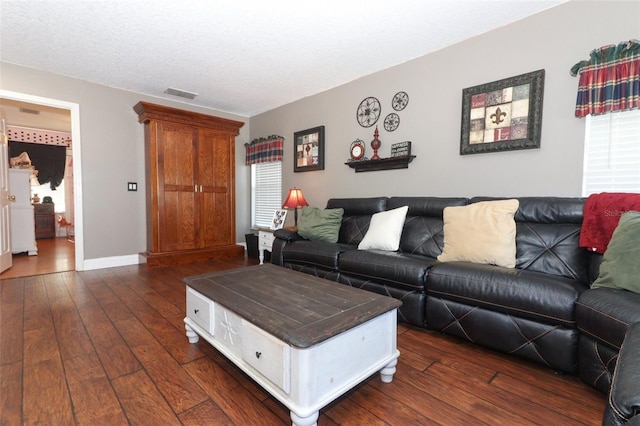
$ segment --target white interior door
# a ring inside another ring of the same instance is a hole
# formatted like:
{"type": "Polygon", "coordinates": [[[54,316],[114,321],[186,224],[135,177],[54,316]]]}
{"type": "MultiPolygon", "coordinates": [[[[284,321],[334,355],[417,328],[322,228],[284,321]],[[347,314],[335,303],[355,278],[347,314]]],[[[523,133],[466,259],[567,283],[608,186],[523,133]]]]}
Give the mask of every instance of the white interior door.
{"type": "Polygon", "coordinates": [[[8,141],[6,131],[6,124],[4,118],[0,118],[0,274],[12,266],[11,234],[10,233],[10,197],[11,197],[8,178],[8,141]]]}

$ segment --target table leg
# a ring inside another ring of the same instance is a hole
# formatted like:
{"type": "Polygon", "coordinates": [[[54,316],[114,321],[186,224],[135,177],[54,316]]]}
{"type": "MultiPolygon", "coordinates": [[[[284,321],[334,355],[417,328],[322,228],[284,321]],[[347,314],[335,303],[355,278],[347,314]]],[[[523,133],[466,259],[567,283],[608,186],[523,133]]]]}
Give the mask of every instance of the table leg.
{"type": "Polygon", "coordinates": [[[290,415],[292,422],[292,426],[316,426],[319,415],[319,410],[306,417],[300,417],[291,410],[290,415]]]}
{"type": "Polygon", "coordinates": [[[264,249],[260,248],[259,251],[259,264],[262,265],[264,260],[264,249]]]}
{"type": "Polygon", "coordinates": [[[380,372],[381,377],[381,381],[384,383],[389,383],[393,380],[393,376],[396,371],[397,358],[395,358],[384,367],[380,372]]]}
{"type": "Polygon", "coordinates": [[[189,343],[197,343],[199,339],[199,335],[187,324],[185,324],[186,335],[188,338],[189,343]]]}

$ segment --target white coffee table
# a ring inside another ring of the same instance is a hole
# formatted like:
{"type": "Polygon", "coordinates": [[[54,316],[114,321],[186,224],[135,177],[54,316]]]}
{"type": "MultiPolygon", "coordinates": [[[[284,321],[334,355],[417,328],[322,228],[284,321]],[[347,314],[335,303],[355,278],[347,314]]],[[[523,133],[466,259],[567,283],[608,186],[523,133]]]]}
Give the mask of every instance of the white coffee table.
{"type": "Polygon", "coordinates": [[[268,264],[188,278],[184,280],[187,285],[187,315],[184,320],[188,341],[195,344],[201,336],[288,408],[294,426],[316,425],[320,409],[379,370],[383,382],[392,382],[399,353],[396,346],[397,308],[402,304],[398,300],[333,282],[273,265],[268,264]]]}

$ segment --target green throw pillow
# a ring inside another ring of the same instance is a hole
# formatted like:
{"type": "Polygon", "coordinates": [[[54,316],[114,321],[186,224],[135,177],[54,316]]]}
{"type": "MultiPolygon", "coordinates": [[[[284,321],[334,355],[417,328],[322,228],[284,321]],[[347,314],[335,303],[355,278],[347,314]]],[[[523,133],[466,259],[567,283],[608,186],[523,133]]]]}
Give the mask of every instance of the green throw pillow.
{"type": "Polygon", "coordinates": [[[338,240],[340,228],[344,211],[342,208],[328,209],[323,210],[315,207],[303,207],[301,211],[301,215],[298,221],[297,232],[301,237],[314,241],[320,241],[332,243],[336,243],[338,240]]]}
{"type": "Polygon", "coordinates": [[[619,223],[613,234],[608,246],[604,254],[600,268],[599,275],[591,287],[604,287],[624,289],[634,292],[640,293],[640,212],[634,211],[629,211],[621,216],[619,223]]]}

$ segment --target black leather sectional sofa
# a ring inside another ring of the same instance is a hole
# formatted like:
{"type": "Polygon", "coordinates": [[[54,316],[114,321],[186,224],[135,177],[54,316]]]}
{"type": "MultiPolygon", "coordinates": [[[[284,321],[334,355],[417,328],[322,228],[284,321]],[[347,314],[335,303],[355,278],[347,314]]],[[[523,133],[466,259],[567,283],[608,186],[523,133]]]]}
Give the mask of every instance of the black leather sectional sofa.
{"type": "Polygon", "coordinates": [[[435,258],[444,250],[443,211],[447,206],[462,206],[498,198],[378,197],[366,198],[329,199],[326,208],[344,208],[338,243],[307,240],[288,230],[276,230],[271,263],[396,298],[404,302],[399,312],[400,321],[454,335],[487,347],[526,358],[570,374],[578,373],[582,379],[603,392],[608,392],[620,348],[631,323],[640,322],[640,294],[606,288],[590,289],[590,285],[597,276],[601,256],[579,247],[579,242],[585,198],[522,197],[516,215],[516,268],[464,262],[440,262],[435,258]],[[358,250],[357,246],[366,234],[372,215],[403,206],[409,206],[398,251],[358,250]]]}

